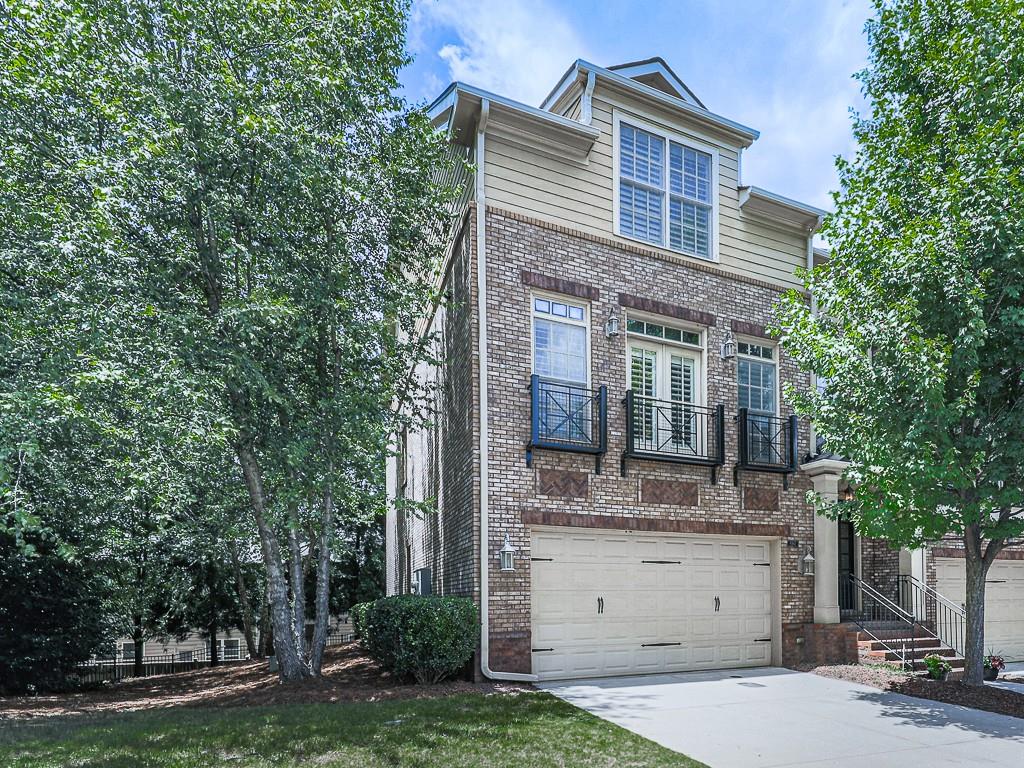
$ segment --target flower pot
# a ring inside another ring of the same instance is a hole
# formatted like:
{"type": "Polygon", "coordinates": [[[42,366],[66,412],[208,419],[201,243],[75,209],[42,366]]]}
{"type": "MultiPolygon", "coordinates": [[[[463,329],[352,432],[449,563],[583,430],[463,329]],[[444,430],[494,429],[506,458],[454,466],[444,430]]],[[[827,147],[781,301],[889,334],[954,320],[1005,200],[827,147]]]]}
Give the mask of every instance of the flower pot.
{"type": "Polygon", "coordinates": [[[983,670],[983,679],[986,681],[994,681],[998,678],[999,670],[993,667],[984,667],[983,670]]]}

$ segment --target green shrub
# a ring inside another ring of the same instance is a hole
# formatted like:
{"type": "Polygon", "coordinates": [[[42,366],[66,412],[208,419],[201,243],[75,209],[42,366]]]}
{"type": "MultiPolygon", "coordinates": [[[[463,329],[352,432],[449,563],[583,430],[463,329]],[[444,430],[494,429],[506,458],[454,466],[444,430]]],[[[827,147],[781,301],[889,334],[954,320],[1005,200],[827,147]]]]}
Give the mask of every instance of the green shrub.
{"type": "Polygon", "coordinates": [[[384,598],[365,605],[362,615],[357,621],[361,642],[366,651],[389,672],[402,679],[413,678],[420,684],[435,683],[460,670],[471,657],[476,646],[476,639],[479,626],[476,606],[469,598],[403,595],[384,598]]]}
{"type": "Polygon", "coordinates": [[[355,637],[359,639],[363,637],[364,631],[363,629],[364,625],[366,612],[372,604],[371,601],[354,604],[349,611],[355,637]]]}

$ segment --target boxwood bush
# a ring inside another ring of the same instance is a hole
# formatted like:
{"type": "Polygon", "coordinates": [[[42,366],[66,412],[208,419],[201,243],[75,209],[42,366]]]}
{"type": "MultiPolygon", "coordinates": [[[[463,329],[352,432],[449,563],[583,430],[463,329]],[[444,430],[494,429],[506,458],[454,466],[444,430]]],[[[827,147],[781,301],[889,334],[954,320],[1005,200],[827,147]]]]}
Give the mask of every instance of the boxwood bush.
{"type": "Polygon", "coordinates": [[[366,612],[372,604],[372,601],[354,604],[349,611],[354,634],[358,640],[363,636],[363,625],[366,612]]]}
{"type": "Polygon", "coordinates": [[[471,657],[476,646],[478,629],[478,613],[473,601],[468,598],[402,595],[389,597],[354,607],[353,614],[356,631],[365,650],[389,672],[402,679],[413,679],[422,684],[436,683],[460,670],[471,657]]]}

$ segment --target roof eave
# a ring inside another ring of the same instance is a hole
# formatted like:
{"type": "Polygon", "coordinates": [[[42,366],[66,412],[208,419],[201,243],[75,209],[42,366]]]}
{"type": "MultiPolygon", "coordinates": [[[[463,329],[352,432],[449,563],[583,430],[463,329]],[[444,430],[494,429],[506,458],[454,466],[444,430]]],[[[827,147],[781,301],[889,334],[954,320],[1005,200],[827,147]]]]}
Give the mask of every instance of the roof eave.
{"type": "Polygon", "coordinates": [[[741,212],[813,232],[818,230],[827,211],[802,203],[755,186],[744,186],[739,188],[739,203],[741,212]]]}

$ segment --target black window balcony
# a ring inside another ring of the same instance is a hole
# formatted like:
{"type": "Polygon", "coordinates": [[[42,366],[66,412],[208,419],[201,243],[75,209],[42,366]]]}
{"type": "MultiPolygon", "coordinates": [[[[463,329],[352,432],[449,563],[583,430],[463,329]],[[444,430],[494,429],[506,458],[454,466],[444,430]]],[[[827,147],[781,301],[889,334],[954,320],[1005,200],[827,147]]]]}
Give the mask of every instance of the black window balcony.
{"type": "Polygon", "coordinates": [[[595,455],[596,472],[601,472],[601,459],[607,448],[607,389],[603,384],[595,390],[575,384],[545,379],[533,374],[529,388],[531,396],[531,433],[526,455],[527,466],[532,466],[533,449],[544,449],[595,455]]]}
{"type": "Polygon", "coordinates": [[[798,420],[796,416],[780,417],[754,412],[742,407],[737,414],[738,460],[734,473],[734,482],[738,482],[738,470],[745,470],[778,473],[784,474],[784,487],[788,487],[788,476],[796,472],[798,429],[798,420]]]}
{"type": "Polygon", "coordinates": [[[629,390],[625,396],[627,439],[621,462],[621,474],[626,475],[626,463],[628,459],[639,459],[706,466],[711,467],[712,483],[717,482],[717,470],[724,462],[724,409],[723,405],[703,406],[682,402],[660,400],[641,396],[629,390]]]}

